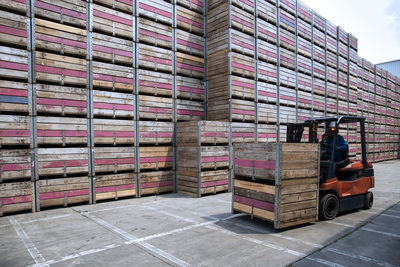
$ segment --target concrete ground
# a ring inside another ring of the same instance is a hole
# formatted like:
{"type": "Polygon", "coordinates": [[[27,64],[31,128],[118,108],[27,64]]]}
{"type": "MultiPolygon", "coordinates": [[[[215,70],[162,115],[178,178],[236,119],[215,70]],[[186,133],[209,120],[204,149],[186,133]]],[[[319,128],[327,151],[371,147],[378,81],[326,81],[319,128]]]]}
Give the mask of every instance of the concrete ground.
{"type": "Polygon", "coordinates": [[[400,160],[375,164],[376,189],[374,189],[375,199],[374,207],[370,210],[343,214],[334,220],[305,225],[280,231],[274,230],[270,224],[260,220],[251,220],[249,216],[241,214],[231,215],[231,194],[227,193],[197,199],[174,194],[107,202],[94,205],[89,205],[43,211],[38,213],[7,216],[0,218],[0,266],[68,266],[80,264],[102,266],[232,266],[370,266],[382,265],[389,266],[400,266],[400,192],[400,160]]]}

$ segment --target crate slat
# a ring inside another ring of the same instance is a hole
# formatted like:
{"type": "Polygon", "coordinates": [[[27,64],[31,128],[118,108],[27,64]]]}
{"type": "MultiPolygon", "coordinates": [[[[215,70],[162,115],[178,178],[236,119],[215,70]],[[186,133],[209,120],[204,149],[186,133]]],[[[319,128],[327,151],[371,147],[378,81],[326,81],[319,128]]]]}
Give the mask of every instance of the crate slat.
{"type": "Polygon", "coordinates": [[[126,13],[133,14],[134,8],[134,1],[132,0],[96,0],[92,1],[95,3],[99,3],[107,6],[121,11],[126,13]]]}

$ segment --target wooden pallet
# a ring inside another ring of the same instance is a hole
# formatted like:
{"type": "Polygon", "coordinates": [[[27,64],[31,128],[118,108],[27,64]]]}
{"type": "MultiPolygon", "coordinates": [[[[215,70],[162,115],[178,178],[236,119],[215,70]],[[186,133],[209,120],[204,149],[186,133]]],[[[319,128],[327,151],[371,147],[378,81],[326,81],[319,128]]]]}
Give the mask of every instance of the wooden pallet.
{"type": "Polygon", "coordinates": [[[211,121],[192,121],[188,122],[179,122],[177,125],[177,145],[180,147],[192,146],[196,146],[210,144],[216,145],[219,144],[229,144],[229,139],[230,130],[229,123],[225,122],[211,121]]]}
{"type": "Polygon", "coordinates": [[[151,146],[147,147],[139,147],[140,161],[140,170],[148,170],[171,169],[173,166],[173,146],[151,146]]]}
{"type": "Polygon", "coordinates": [[[138,44],[139,54],[139,66],[143,68],[148,68],[152,69],[156,71],[161,71],[165,72],[172,73],[172,55],[173,51],[157,47],[155,47],[143,44],[138,44]]]}
{"type": "Polygon", "coordinates": [[[139,29],[139,34],[138,38],[140,43],[145,43],[154,46],[161,47],[169,49],[172,49],[173,38],[172,37],[172,26],[163,24],[141,17],[137,19],[140,21],[138,25],[139,29]]]}
{"type": "Polygon", "coordinates": [[[0,115],[0,147],[7,145],[30,145],[30,118],[27,116],[4,115],[0,115]]]}
{"type": "Polygon", "coordinates": [[[277,72],[277,68],[276,64],[272,63],[268,63],[260,61],[257,61],[257,66],[258,80],[274,84],[277,84],[277,80],[278,76],[277,72]]]}
{"type": "Polygon", "coordinates": [[[199,171],[199,172],[183,170],[179,169],[178,172],[177,185],[178,193],[195,197],[200,197],[207,194],[215,194],[221,192],[225,192],[229,190],[229,169],[215,170],[199,171]]]}
{"type": "Polygon", "coordinates": [[[38,145],[58,145],[62,146],[81,145],[88,145],[88,120],[85,118],[57,117],[38,116],[36,125],[37,131],[37,139],[38,145]]]}
{"type": "Polygon", "coordinates": [[[66,178],[46,179],[42,179],[37,181],[39,190],[38,195],[38,200],[40,208],[60,206],[64,206],[65,207],[73,204],[84,203],[88,204],[91,202],[90,197],[90,178],[87,176],[83,176],[81,177],[66,178]]]}
{"type": "Polygon", "coordinates": [[[172,144],[173,142],[174,124],[171,122],[165,122],[143,121],[139,121],[138,126],[139,144],[150,144],[155,145],[168,144],[172,144]]]}
{"type": "Polygon", "coordinates": [[[164,1],[160,0],[139,0],[138,5],[138,12],[139,16],[148,18],[165,24],[170,25],[172,24],[173,12],[173,5],[164,1]]]}
{"type": "Polygon", "coordinates": [[[30,24],[29,20],[27,17],[19,15],[6,11],[0,10],[0,39],[2,43],[8,45],[21,47],[26,49],[27,47],[28,28],[30,24]]]}
{"type": "Polygon", "coordinates": [[[28,51],[4,46],[0,46],[0,78],[10,79],[15,80],[13,79],[28,81],[28,51]]]}
{"type": "Polygon", "coordinates": [[[312,43],[309,41],[298,36],[297,42],[298,44],[298,54],[301,55],[302,55],[310,59],[312,58],[312,43]]]}
{"type": "Polygon", "coordinates": [[[257,127],[257,142],[262,143],[278,142],[277,141],[277,129],[276,125],[270,124],[258,124],[257,127]]]}
{"type": "Polygon", "coordinates": [[[250,79],[230,75],[228,76],[222,75],[220,76],[213,76],[208,79],[208,95],[209,99],[220,97],[225,97],[230,95],[234,98],[254,100],[255,98],[255,81],[250,79]]]}
{"type": "Polygon", "coordinates": [[[114,36],[125,38],[131,40],[135,40],[135,21],[132,15],[131,15],[96,4],[93,4],[93,31],[103,33],[114,36]]]}
{"type": "Polygon", "coordinates": [[[127,173],[113,174],[97,175],[95,176],[94,191],[94,202],[102,200],[114,199],[116,200],[123,197],[136,197],[136,174],[131,172],[127,173]]]}
{"type": "Polygon", "coordinates": [[[201,102],[190,100],[176,99],[177,119],[179,121],[196,120],[194,121],[205,119],[205,104],[201,102]]]}
{"type": "Polygon", "coordinates": [[[28,83],[15,82],[11,81],[0,80],[0,113],[6,111],[4,112],[22,113],[29,114],[28,99],[28,83]]]}
{"type": "Polygon", "coordinates": [[[124,118],[134,118],[134,114],[135,96],[131,94],[112,92],[93,90],[93,113],[95,117],[101,117],[124,118]]]}
{"type": "Polygon", "coordinates": [[[42,52],[37,51],[35,54],[36,58],[36,80],[39,82],[46,82],[57,83],[62,85],[67,84],[79,85],[86,86],[87,80],[87,76],[86,59],[82,59],[59,55],[42,52]]]}
{"type": "Polygon", "coordinates": [[[304,91],[308,91],[308,92],[312,90],[312,76],[310,75],[299,73],[298,74],[298,87],[299,89],[304,91]]]}
{"type": "Polygon", "coordinates": [[[176,20],[177,28],[180,28],[186,31],[196,34],[200,36],[204,36],[204,17],[203,15],[186,8],[179,5],[176,5],[176,20]]]}
{"type": "Polygon", "coordinates": [[[138,89],[140,94],[148,94],[158,96],[166,96],[171,97],[173,94],[173,76],[170,74],[163,73],[145,70],[138,70],[138,77],[139,81],[138,82],[139,86],[138,89]]]}
{"type": "Polygon", "coordinates": [[[210,99],[208,105],[208,117],[210,120],[225,121],[231,121],[254,122],[256,118],[255,117],[256,114],[255,109],[255,105],[254,101],[241,100],[237,99],[227,99],[224,97],[219,98],[210,99]]]}
{"type": "Polygon", "coordinates": [[[205,93],[204,82],[200,79],[196,79],[183,76],[176,76],[176,84],[177,92],[176,90],[177,98],[178,98],[194,100],[203,101],[205,98],[205,93]]]}
{"type": "Polygon", "coordinates": [[[0,183],[0,216],[3,216],[4,214],[21,211],[27,211],[31,210],[33,213],[35,209],[34,190],[34,183],[30,182],[20,182],[4,183],[0,183]]]}
{"type": "MultiPolygon", "coordinates": [[[[277,26],[274,24],[272,24],[263,20],[264,19],[256,18],[257,20],[257,32],[256,32],[258,39],[260,39],[266,41],[270,43],[275,44],[277,43],[277,26]]],[[[266,3],[266,1],[262,1],[265,3],[266,3]]]]}
{"type": "Polygon", "coordinates": [[[7,150],[3,149],[0,152],[0,159],[1,157],[0,166],[0,182],[11,180],[16,180],[16,179],[20,180],[24,179],[31,178],[31,168],[33,167],[31,164],[31,158],[30,149],[7,150]]]}
{"type": "Polygon", "coordinates": [[[173,99],[169,98],[165,98],[149,96],[141,95],[139,97],[139,119],[165,120],[171,121],[173,118],[173,99]]]}
{"type": "Polygon", "coordinates": [[[178,75],[182,75],[187,76],[194,78],[203,78],[205,74],[205,69],[204,58],[186,54],[180,52],[176,52],[176,72],[178,75]]]}
{"type": "Polygon", "coordinates": [[[79,0],[36,0],[34,3],[34,7],[35,17],[42,18],[64,24],[86,29],[87,17],[86,2],[79,0]]]}
{"type": "Polygon", "coordinates": [[[168,193],[174,191],[174,171],[170,170],[160,170],[162,171],[142,172],[139,174],[140,188],[140,192],[141,196],[153,194],[168,193]]]}
{"type": "Polygon", "coordinates": [[[103,5],[107,6],[111,8],[119,10],[126,13],[133,14],[134,8],[134,1],[132,0],[111,0],[113,1],[107,0],[94,0],[94,3],[99,3],[103,5]]]}
{"type": "Polygon", "coordinates": [[[177,165],[178,171],[192,172],[196,173],[203,170],[207,170],[225,168],[229,168],[230,164],[230,151],[229,146],[194,146],[190,147],[188,146],[180,147],[178,144],[177,151],[177,165]]]}
{"type": "Polygon", "coordinates": [[[131,171],[131,172],[135,171],[135,163],[136,165],[135,156],[135,147],[94,147],[94,163],[95,173],[117,173],[131,171]]]}
{"type": "Polygon", "coordinates": [[[115,146],[120,145],[134,145],[135,133],[135,128],[133,120],[126,120],[104,119],[93,119],[93,127],[94,131],[93,133],[94,145],[113,145],[115,146]]]}
{"type": "Polygon", "coordinates": [[[305,223],[317,221],[318,212],[318,148],[317,144],[271,144],[243,144],[235,146],[235,173],[233,197],[233,211],[243,212],[251,215],[274,223],[274,228],[278,229],[305,223]],[[273,182],[273,185],[265,183],[265,179],[273,182]],[[279,156],[279,161],[277,161],[277,153],[279,156]]]}
{"type": "Polygon", "coordinates": [[[130,93],[134,92],[134,67],[123,66],[112,64],[93,61],[93,87],[96,88],[106,89],[118,91],[130,92],[130,93]]]}
{"type": "Polygon", "coordinates": [[[204,37],[201,37],[197,35],[190,33],[180,29],[176,29],[176,40],[177,50],[182,52],[186,54],[193,55],[202,58],[204,58],[204,49],[205,41],[204,37]]]}
{"type": "Polygon", "coordinates": [[[257,8],[256,12],[257,16],[258,17],[267,22],[275,24],[277,23],[277,13],[276,6],[269,2],[265,1],[257,1],[257,8]]]}
{"type": "Polygon", "coordinates": [[[256,124],[252,123],[248,123],[232,122],[231,125],[231,142],[232,144],[239,143],[252,143],[256,141],[256,134],[255,136],[256,128],[256,124]]]}
{"type": "Polygon", "coordinates": [[[94,60],[100,61],[104,61],[108,63],[127,65],[132,66],[134,57],[134,49],[133,47],[134,43],[130,40],[123,39],[111,36],[104,34],[93,32],[92,35],[92,56],[94,60]]]}
{"type": "Polygon", "coordinates": [[[87,48],[86,39],[86,30],[65,25],[41,19],[35,18],[35,46],[37,50],[48,51],[59,54],[74,55],[72,56],[85,57],[86,55],[87,48]]]}
{"type": "Polygon", "coordinates": [[[202,14],[204,13],[205,5],[205,1],[207,0],[192,1],[194,0],[177,0],[177,4],[180,5],[181,5],[194,11],[200,14],[202,14]]]}

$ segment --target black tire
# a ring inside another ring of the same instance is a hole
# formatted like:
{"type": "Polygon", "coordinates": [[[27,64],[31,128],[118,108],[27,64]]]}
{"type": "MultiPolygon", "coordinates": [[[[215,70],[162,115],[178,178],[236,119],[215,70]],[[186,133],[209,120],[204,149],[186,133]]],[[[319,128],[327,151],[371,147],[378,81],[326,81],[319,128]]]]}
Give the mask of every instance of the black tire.
{"type": "Polygon", "coordinates": [[[339,211],[339,201],[338,197],[334,194],[333,193],[329,193],[325,195],[320,199],[319,208],[319,218],[322,220],[330,220],[334,219],[337,215],[339,211]]]}
{"type": "Polygon", "coordinates": [[[364,207],[362,208],[367,209],[371,209],[373,205],[374,200],[373,193],[371,192],[369,192],[365,194],[364,203],[364,207]]]}

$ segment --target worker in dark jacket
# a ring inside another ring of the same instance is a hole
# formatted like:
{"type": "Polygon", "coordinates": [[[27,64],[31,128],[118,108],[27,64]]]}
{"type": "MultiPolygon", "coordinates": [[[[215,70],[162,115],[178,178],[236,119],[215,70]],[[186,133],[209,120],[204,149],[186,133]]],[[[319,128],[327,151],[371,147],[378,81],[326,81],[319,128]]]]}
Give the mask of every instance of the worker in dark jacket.
{"type": "MultiPolygon", "coordinates": [[[[347,159],[348,157],[348,145],[344,139],[340,134],[337,134],[336,140],[335,151],[334,161],[336,162],[340,162],[347,159]]],[[[324,134],[322,138],[322,143],[326,145],[328,147],[327,149],[329,157],[329,160],[332,152],[333,144],[334,137],[338,130],[335,122],[331,122],[328,129],[327,133],[324,134]]]]}

